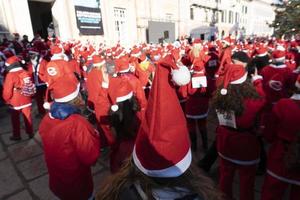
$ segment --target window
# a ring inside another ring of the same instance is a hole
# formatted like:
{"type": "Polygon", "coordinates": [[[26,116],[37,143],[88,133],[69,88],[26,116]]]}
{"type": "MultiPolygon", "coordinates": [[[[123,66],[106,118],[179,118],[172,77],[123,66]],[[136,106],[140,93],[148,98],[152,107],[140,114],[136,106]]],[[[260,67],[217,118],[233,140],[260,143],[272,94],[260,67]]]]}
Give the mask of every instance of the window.
{"type": "Polygon", "coordinates": [[[239,13],[236,12],[235,15],[235,23],[239,23],[239,13]]]}
{"type": "Polygon", "coordinates": [[[226,23],[226,10],[223,10],[221,13],[221,22],[226,23]]]}
{"type": "Polygon", "coordinates": [[[231,11],[229,11],[229,23],[233,23],[233,12],[231,11]]]}
{"type": "Polygon", "coordinates": [[[245,14],[247,14],[247,6],[245,6],[245,14]]]}
{"type": "Polygon", "coordinates": [[[208,22],[208,12],[205,8],[205,22],[208,22]]]}
{"type": "Polygon", "coordinates": [[[190,19],[193,20],[194,20],[194,10],[191,6],[190,11],[190,19]]]}
{"type": "Polygon", "coordinates": [[[122,8],[114,8],[115,27],[115,30],[117,34],[118,38],[118,40],[122,41],[126,41],[127,37],[127,33],[126,18],[126,9],[122,8]]]}
{"type": "Polygon", "coordinates": [[[166,16],[167,21],[168,20],[172,20],[173,14],[167,13],[166,16]]]}

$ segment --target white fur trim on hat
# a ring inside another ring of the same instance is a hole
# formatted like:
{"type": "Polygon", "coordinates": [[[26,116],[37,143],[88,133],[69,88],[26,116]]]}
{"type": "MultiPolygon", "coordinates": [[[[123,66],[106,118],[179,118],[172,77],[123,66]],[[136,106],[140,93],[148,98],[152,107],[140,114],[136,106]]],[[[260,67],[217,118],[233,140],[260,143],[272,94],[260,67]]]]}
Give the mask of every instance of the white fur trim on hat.
{"type": "Polygon", "coordinates": [[[106,63],[104,59],[102,62],[98,63],[94,63],[93,66],[101,66],[105,64],[106,63]]]}
{"type": "Polygon", "coordinates": [[[56,99],[54,99],[56,103],[57,102],[61,103],[65,102],[68,102],[76,98],[78,95],[80,89],[80,85],[78,82],[76,90],[70,94],[64,97],[56,99]]]}
{"type": "Polygon", "coordinates": [[[133,94],[132,90],[131,92],[124,96],[118,97],[116,98],[116,102],[119,102],[117,103],[125,101],[131,98],[132,98],[133,94]]]}
{"type": "Polygon", "coordinates": [[[172,70],[171,75],[172,73],[172,80],[179,86],[183,86],[189,83],[191,79],[191,75],[190,72],[186,66],[179,66],[179,69],[172,70]]]}
{"type": "Polygon", "coordinates": [[[87,67],[85,65],[82,67],[84,71],[87,71],[87,67]]]}
{"type": "Polygon", "coordinates": [[[268,53],[266,51],[265,53],[259,54],[257,54],[258,57],[262,57],[267,55],[268,53]]]}
{"type": "Polygon", "coordinates": [[[143,167],[136,153],[136,149],[134,146],[133,155],[133,160],[135,164],[138,168],[140,170],[145,174],[148,176],[153,177],[160,177],[164,178],[177,177],[181,175],[188,169],[190,165],[192,160],[192,156],[191,149],[188,150],[188,151],[182,160],[170,167],[164,169],[156,170],[150,170],[143,167]]]}
{"type": "Polygon", "coordinates": [[[246,81],[247,77],[247,73],[246,73],[243,75],[244,76],[239,79],[231,82],[229,83],[231,84],[240,84],[246,81]]]}
{"type": "Polygon", "coordinates": [[[273,61],[278,62],[284,62],[285,60],[285,56],[283,57],[277,58],[275,59],[274,57],[273,61]]]}
{"type": "Polygon", "coordinates": [[[227,93],[227,89],[223,88],[223,90],[222,88],[220,92],[221,94],[222,95],[226,95],[227,93]]]}
{"type": "Polygon", "coordinates": [[[44,109],[49,110],[50,110],[50,103],[48,102],[44,102],[43,107],[44,109]]]}
{"type": "Polygon", "coordinates": [[[137,58],[142,54],[140,52],[136,54],[129,54],[132,56],[137,58]]]}
{"type": "Polygon", "coordinates": [[[114,104],[116,105],[112,105],[111,108],[112,111],[115,112],[119,109],[118,105],[114,104]]]}

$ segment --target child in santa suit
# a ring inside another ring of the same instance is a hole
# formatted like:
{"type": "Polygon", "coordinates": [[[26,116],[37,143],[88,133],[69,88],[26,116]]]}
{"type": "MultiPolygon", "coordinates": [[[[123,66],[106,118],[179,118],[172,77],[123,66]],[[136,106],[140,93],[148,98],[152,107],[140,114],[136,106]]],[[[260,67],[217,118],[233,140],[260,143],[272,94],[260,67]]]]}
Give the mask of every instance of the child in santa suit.
{"type": "Polygon", "coordinates": [[[224,85],[222,89],[217,91],[213,101],[213,107],[216,109],[219,121],[219,125],[216,130],[217,140],[217,148],[220,159],[220,178],[219,182],[220,188],[227,196],[229,200],[233,198],[232,189],[233,180],[235,172],[238,171],[240,180],[240,200],[254,200],[254,186],[256,171],[256,167],[259,162],[260,145],[256,135],[256,129],[258,125],[257,119],[264,105],[264,99],[260,97],[253,85],[247,78],[247,74],[245,65],[233,57],[233,62],[236,64],[227,65],[227,70],[224,76],[224,85]]]}
{"type": "Polygon", "coordinates": [[[109,96],[112,101],[111,111],[109,115],[112,131],[115,135],[116,139],[115,143],[111,146],[110,163],[110,168],[112,173],[118,172],[126,160],[130,157],[133,150],[135,139],[140,123],[139,119],[137,117],[136,113],[140,110],[140,106],[139,106],[135,96],[133,94],[133,90],[130,84],[127,79],[122,76],[118,76],[116,77],[112,77],[109,81],[109,85],[108,92],[109,96]]]}
{"type": "Polygon", "coordinates": [[[290,184],[291,188],[289,199],[294,200],[299,199],[300,195],[300,148],[299,150],[300,142],[300,76],[298,76],[298,80],[296,82],[296,88],[294,94],[289,98],[284,98],[278,101],[277,103],[273,108],[270,119],[267,123],[264,135],[266,140],[271,143],[271,147],[269,150],[267,170],[267,175],[266,175],[262,191],[262,195],[261,199],[266,200],[278,200],[283,199],[284,194],[290,184]]]}
{"type": "Polygon", "coordinates": [[[50,85],[48,89],[49,90],[54,101],[50,107],[49,113],[45,115],[40,124],[39,131],[42,140],[45,158],[49,174],[49,185],[50,189],[59,199],[74,200],[81,200],[91,198],[93,194],[93,182],[91,170],[91,166],[95,164],[100,154],[100,142],[98,133],[88,121],[80,114],[84,103],[79,92],[80,87],[78,81],[74,77],[69,74],[59,78],[50,85]]]}
{"type": "Polygon", "coordinates": [[[149,97],[149,101],[141,127],[138,132],[131,159],[127,161],[123,168],[106,182],[97,195],[97,200],[106,200],[117,199],[121,200],[136,199],[185,199],[218,200],[222,198],[218,192],[214,187],[209,179],[198,173],[191,167],[192,157],[187,127],[185,122],[185,118],[179,103],[172,80],[182,86],[188,83],[190,78],[189,70],[185,67],[178,67],[171,56],[169,55],[160,60],[158,65],[149,97]]]}
{"type": "Polygon", "coordinates": [[[10,106],[11,110],[11,120],[13,131],[13,135],[9,138],[12,140],[21,140],[20,127],[20,114],[22,114],[24,119],[26,133],[28,134],[29,138],[31,138],[34,136],[33,129],[31,114],[32,99],[31,97],[35,92],[35,87],[32,82],[32,78],[29,72],[25,71],[21,66],[19,57],[13,56],[6,60],[5,66],[6,74],[4,79],[3,90],[3,98],[6,103],[10,106]]]}

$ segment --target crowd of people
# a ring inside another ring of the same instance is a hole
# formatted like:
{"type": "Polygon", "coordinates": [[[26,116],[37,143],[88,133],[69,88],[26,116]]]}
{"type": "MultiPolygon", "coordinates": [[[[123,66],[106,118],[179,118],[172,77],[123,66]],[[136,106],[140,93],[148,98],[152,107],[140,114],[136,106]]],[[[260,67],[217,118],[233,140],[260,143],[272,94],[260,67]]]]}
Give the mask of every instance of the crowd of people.
{"type": "Polygon", "coordinates": [[[50,190],[59,198],[64,200],[107,199],[191,199],[195,200],[214,199],[233,199],[232,185],[235,173],[239,173],[239,200],[253,200],[256,174],[264,174],[265,178],[261,195],[262,200],[280,200],[290,185],[289,199],[295,200],[300,198],[300,35],[287,39],[258,37],[241,40],[235,39],[230,36],[212,41],[203,41],[198,38],[190,38],[182,37],[173,43],[155,44],[141,43],[126,49],[119,44],[111,47],[76,40],[62,41],[57,38],[49,38],[45,41],[37,35],[30,43],[25,36],[21,42],[19,34],[15,34],[13,41],[4,40],[0,46],[1,92],[4,102],[10,107],[12,130],[11,140],[21,141],[20,122],[20,115],[23,116],[26,132],[29,138],[34,138],[32,115],[32,100],[36,101],[38,113],[37,117],[42,117],[38,131],[42,140],[46,162],[48,169],[50,190]],[[99,191],[93,191],[93,182],[91,168],[99,158],[103,149],[109,149],[111,175],[102,185],[99,191]],[[209,147],[207,124],[208,113],[215,115],[218,120],[214,141],[209,147]],[[219,157],[219,179],[216,186],[205,174],[219,157]],[[192,155],[196,152],[204,152],[205,156],[198,162],[192,155]]]}

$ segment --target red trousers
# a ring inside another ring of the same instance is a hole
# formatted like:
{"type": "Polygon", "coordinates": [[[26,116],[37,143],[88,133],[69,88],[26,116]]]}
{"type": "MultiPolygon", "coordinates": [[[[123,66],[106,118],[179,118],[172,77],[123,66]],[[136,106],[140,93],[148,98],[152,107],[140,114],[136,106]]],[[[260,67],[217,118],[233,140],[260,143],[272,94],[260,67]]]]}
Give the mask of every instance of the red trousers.
{"type": "Polygon", "coordinates": [[[11,109],[11,120],[13,132],[13,136],[18,137],[22,136],[21,135],[20,130],[20,114],[22,113],[25,125],[25,130],[27,134],[32,134],[33,132],[33,127],[32,122],[31,111],[32,107],[31,106],[18,110],[11,109]]]}
{"type": "Polygon", "coordinates": [[[256,172],[256,165],[241,165],[235,164],[222,158],[221,157],[220,164],[220,178],[219,182],[221,191],[226,194],[226,195],[228,199],[232,199],[233,198],[232,193],[232,188],[235,171],[239,171],[240,187],[240,200],[254,200],[254,188],[256,172]]]}
{"type": "MultiPolygon", "coordinates": [[[[267,174],[265,178],[264,183],[262,190],[262,194],[261,199],[264,200],[279,200],[283,199],[284,194],[287,189],[289,185],[289,183],[284,182],[277,179],[267,174]]],[[[300,198],[300,186],[295,185],[291,185],[291,189],[290,193],[289,200],[299,200],[300,198]]]]}

